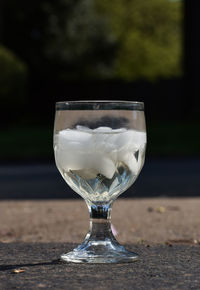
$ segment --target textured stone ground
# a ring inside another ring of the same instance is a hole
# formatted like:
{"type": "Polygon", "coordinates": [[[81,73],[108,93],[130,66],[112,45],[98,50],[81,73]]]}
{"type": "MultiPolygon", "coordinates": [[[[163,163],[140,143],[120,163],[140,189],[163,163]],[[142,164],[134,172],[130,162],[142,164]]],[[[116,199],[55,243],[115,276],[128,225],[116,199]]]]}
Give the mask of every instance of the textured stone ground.
{"type": "MultiPolygon", "coordinates": [[[[112,217],[112,222],[117,233],[116,237],[120,242],[130,244],[146,241],[146,243],[164,243],[169,240],[173,240],[179,242],[190,243],[190,240],[200,240],[200,198],[153,198],[151,199],[118,199],[113,206],[112,217]]],[[[88,210],[83,200],[55,200],[47,201],[36,200],[34,201],[0,201],[0,242],[59,242],[80,243],[83,239],[88,230],[89,219],[88,210]]]]}
{"type": "Polygon", "coordinates": [[[114,264],[110,265],[100,264],[63,264],[56,261],[59,255],[65,251],[69,251],[74,245],[59,243],[12,243],[8,244],[0,243],[0,290],[23,289],[98,289],[134,289],[143,290],[152,289],[179,289],[184,290],[200,288],[200,277],[199,273],[200,259],[200,246],[178,245],[173,246],[161,245],[156,245],[149,247],[142,245],[129,246],[129,248],[140,254],[140,259],[136,262],[128,264],[114,264]],[[17,274],[17,270],[22,272],[17,274]]]}
{"type": "Polygon", "coordinates": [[[200,289],[200,277],[199,273],[200,265],[200,198],[169,199],[165,198],[156,198],[154,199],[118,199],[113,207],[112,222],[117,233],[116,238],[130,249],[138,253],[140,257],[137,262],[126,264],[108,265],[63,264],[58,261],[61,254],[74,248],[74,243],[81,243],[88,229],[88,213],[84,202],[79,200],[27,201],[0,201],[0,290],[21,289],[139,289],[200,289]]]}

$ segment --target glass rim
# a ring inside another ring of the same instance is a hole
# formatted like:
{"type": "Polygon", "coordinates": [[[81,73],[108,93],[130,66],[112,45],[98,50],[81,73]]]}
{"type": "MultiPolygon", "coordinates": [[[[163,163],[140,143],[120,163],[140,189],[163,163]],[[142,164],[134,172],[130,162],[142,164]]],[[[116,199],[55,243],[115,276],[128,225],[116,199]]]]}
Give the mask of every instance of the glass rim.
{"type": "Polygon", "coordinates": [[[113,100],[81,100],[77,101],[60,101],[56,102],[56,110],[135,110],[144,111],[144,104],[143,102],[133,101],[113,100]]]}

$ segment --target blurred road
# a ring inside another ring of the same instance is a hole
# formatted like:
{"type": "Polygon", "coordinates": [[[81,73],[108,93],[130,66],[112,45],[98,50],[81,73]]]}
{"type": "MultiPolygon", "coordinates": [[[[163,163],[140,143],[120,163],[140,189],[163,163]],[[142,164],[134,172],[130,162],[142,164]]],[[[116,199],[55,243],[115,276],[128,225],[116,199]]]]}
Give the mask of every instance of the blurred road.
{"type": "MultiPolygon", "coordinates": [[[[147,160],[144,167],[138,179],[135,183],[122,197],[160,197],[164,196],[173,197],[200,196],[200,159],[185,159],[175,160],[169,159],[151,160],[147,160]]],[[[31,199],[38,198],[42,199],[75,198],[79,197],[66,184],[54,164],[31,164],[29,165],[4,165],[0,166],[0,199],[31,199]]]]}

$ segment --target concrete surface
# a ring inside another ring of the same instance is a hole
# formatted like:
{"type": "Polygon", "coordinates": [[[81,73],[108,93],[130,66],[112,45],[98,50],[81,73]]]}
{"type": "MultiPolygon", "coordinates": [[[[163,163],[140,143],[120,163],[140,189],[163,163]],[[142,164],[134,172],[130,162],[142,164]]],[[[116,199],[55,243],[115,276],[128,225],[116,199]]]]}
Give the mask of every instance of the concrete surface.
{"type": "MultiPolygon", "coordinates": [[[[117,199],[113,206],[112,215],[112,223],[115,229],[117,239],[122,243],[130,244],[143,242],[148,243],[164,243],[170,240],[181,241],[185,241],[189,243],[193,240],[200,241],[200,198],[144,198],[142,199],[117,199]]],[[[8,243],[9,242],[59,242],[80,243],[88,231],[89,223],[89,217],[88,210],[83,200],[37,200],[33,201],[0,201],[0,242],[8,243]]]]}
{"type": "Polygon", "coordinates": [[[55,290],[64,289],[126,289],[144,290],[159,289],[166,290],[179,289],[183,290],[194,289],[200,289],[200,277],[199,273],[200,259],[200,246],[179,245],[173,246],[159,245],[148,247],[140,245],[132,245],[127,248],[140,254],[140,259],[136,262],[128,264],[85,264],[59,263],[58,258],[62,253],[71,250],[75,245],[58,243],[12,243],[8,244],[0,243],[0,290],[25,289],[27,290],[32,289],[57,289],[55,290]],[[17,270],[22,272],[15,274],[17,270]]]}

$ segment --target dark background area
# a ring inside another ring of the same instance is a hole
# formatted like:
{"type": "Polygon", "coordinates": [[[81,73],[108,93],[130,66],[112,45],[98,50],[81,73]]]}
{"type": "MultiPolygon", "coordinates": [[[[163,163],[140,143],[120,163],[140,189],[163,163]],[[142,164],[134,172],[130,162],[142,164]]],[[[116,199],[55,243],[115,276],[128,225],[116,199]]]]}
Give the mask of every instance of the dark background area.
{"type": "MultiPolygon", "coordinates": [[[[147,160],[154,160],[155,168],[147,164],[148,172],[153,172],[152,180],[156,181],[158,171],[167,168],[159,182],[160,186],[158,190],[153,186],[152,195],[176,195],[181,184],[186,190],[182,195],[198,195],[197,190],[188,190],[182,179],[196,176],[194,184],[198,185],[198,168],[200,153],[200,137],[199,133],[200,119],[200,76],[199,72],[200,62],[200,35],[198,31],[200,20],[198,13],[200,6],[198,1],[181,1],[155,0],[146,7],[138,5],[142,1],[135,0],[127,2],[127,10],[135,9],[141,17],[136,22],[136,15],[119,12],[124,10],[119,7],[114,10],[112,15],[112,5],[107,7],[104,0],[95,10],[90,1],[55,1],[28,1],[0,0],[0,84],[1,112],[0,116],[1,142],[0,160],[2,165],[2,182],[11,180],[12,190],[8,189],[6,185],[2,187],[4,195],[9,194],[18,198],[16,183],[21,181],[18,192],[24,192],[34,181],[25,185],[25,175],[20,175],[19,164],[26,171],[26,164],[53,164],[54,160],[52,144],[55,101],[69,100],[120,100],[143,101],[145,105],[148,139],[147,160]],[[168,182],[184,165],[183,174],[179,176],[179,186],[160,191],[168,175],[168,182]],[[182,12],[180,19],[176,20],[174,14],[177,9],[182,12]],[[173,68],[173,58],[177,55],[179,64],[173,68]],[[169,6],[169,13],[162,16],[163,10],[169,6]],[[121,15],[123,25],[114,20],[121,15]],[[157,27],[163,23],[163,30],[159,31],[157,27]],[[168,5],[180,5],[176,9],[168,5]],[[169,166],[170,159],[174,170],[169,166]],[[177,47],[171,44],[178,42],[177,47]],[[181,164],[177,167],[173,162],[181,164]],[[13,192],[16,187],[16,196],[13,192]]],[[[39,185],[36,190],[33,186],[32,196],[46,197],[47,194],[38,189],[39,185]]],[[[41,172],[34,167],[30,172],[30,176],[35,176],[35,180],[39,180],[36,172],[41,172]]],[[[47,188],[54,190],[53,184],[47,188]]],[[[65,183],[58,190],[62,191],[65,183]]],[[[147,187],[143,191],[146,196],[147,187]]],[[[44,165],[43,171],[48,170],[44,165]]],[[[122,5],[124,0],[119,1],[122,5]]],[[[50,173],[48,178],[52,178],[50,173]]]]}

